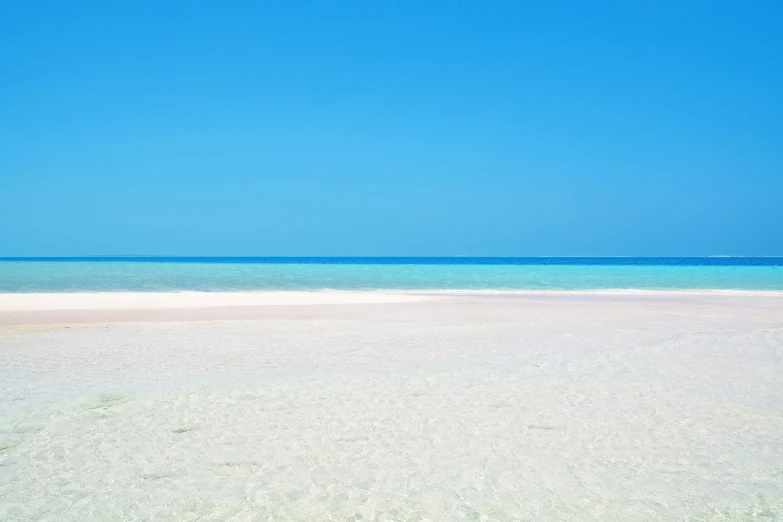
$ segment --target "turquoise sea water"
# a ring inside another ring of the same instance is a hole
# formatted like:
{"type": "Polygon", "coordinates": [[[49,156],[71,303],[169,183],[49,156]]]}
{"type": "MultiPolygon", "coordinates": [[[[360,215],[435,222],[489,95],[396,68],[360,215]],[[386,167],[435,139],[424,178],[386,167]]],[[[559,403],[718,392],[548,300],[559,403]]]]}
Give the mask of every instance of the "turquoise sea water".
{"type": "Polygon", "coordinates": [[[182,291],[303,290],[453,289],[547,290],[628,289],[710,289],[783,290],[783,258],[59,258],[44,259],[0,259],[0,292],[129,291],[182,291]]]}

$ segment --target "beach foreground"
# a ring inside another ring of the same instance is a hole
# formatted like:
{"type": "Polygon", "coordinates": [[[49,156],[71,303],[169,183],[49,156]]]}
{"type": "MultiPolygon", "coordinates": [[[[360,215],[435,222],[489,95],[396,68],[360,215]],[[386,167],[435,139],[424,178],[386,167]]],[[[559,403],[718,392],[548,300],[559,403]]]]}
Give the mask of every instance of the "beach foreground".
{"type": "Polygon", "coordinates": [[[0,296],[0,520],[521,520],[783,519],[783,295],[777,293],[721,292],[485,292],[317,293],[169,296],[150,298],[151,294],[0,296]]]}

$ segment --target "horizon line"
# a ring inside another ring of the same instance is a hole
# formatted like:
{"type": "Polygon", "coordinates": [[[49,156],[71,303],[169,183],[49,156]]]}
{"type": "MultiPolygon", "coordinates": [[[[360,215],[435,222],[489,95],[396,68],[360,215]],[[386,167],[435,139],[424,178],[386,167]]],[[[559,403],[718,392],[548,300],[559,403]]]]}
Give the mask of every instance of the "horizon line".
{"type": "Polygon", "coordinates": [[[196,259],[200,258],[249,259],[389,259],[503,259],[570,258],[611,259],[634,259],[677,258],[681,259],[730,258],[783,258],[783,255],[379,255],[246,255],[173,255],[151,254],[90,254],[86,255],[0,256],[0,260],[55,259],[88,259],[103,258],[107,259],[130,258],[154,258],[196,259]]]}

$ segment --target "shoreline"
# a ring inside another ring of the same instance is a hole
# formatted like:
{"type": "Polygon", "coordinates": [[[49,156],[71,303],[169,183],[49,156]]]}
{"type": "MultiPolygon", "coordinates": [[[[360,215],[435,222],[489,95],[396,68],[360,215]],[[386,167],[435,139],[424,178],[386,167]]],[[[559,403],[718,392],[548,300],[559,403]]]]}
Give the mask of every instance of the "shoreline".
{"type": "Polygon", "coordinates": [[[163,322],[244,321],[282,319],[286,320],[388,317],[410,317],[427,310],[432,311],[454,307],[463,309],[466,314],[495,314],[504,308],[522,308],[531,312],[542,306],[566,310],[572,307],[603,307],[608,309],[635,305],[642,306],[651,311],[661,311],[678,305],[696,311],[715,307],[764,313],[783,304],[783,291],[713,290],[527,290],[519,291],[497,290],[450,290],[284,291],[196,292],[83,292],[61,293],[0,293],[0,327],[48,325],[163,322]]]}
{"type": "Polygon", "coordinates": [[[0,312],[59,310],[147,309],[187,309],[232,306],[273,306],[351,304],[387,304],[470,297],[516,297],[565,296],[625,296],[662,297],[691,296],[783,297],[783,290],[707,289],[629,289],[549,290],[463,289],[440,289],[316,290],[250,290],[228,291],[97,291],[53,292],[0,292],[0,312]]]}

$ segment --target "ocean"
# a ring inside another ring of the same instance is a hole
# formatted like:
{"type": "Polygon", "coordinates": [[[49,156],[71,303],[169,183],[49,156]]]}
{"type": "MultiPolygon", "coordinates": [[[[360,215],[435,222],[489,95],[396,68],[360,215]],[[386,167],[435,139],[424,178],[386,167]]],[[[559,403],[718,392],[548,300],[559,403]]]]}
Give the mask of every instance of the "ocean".
{"type": "Polygon", "coordinates": [[[614,289],[672,290],[705,289],[736,290],[783,290],[783,258],[732,257],[461,257],[112,257],[72,257],[68,258],[0,258],[0,292],[62,292],[165,291],[356,290],[588,290],[614,289]]]}

